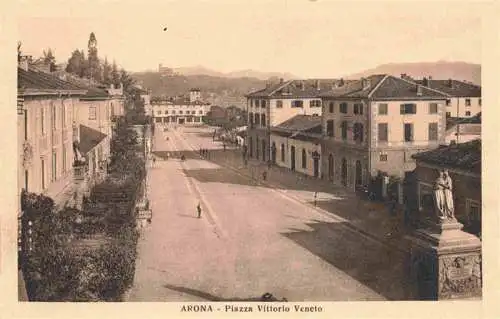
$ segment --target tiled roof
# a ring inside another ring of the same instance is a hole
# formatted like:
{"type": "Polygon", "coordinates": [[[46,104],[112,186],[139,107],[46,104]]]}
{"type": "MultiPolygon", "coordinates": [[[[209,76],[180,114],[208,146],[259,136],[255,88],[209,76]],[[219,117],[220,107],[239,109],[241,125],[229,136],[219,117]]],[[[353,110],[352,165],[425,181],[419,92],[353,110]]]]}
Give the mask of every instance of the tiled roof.
{"type": "Polygon", "coordinates": [[[33,90],[48,91],[85,91],[85,89],[72,83],[60,79],[56,76],[39,71],[33,70],[31,69],[27,71],[21,68],[17,68],[17,86],[19,91],[33,90]]]}
{"type": "Polygon", "coordinates": [[[451,79],[447,80],[434,80],[424,79],[415,81],[420,84],[424,84],[427,83],[427,87],[440,91],[449,95],[453,97],[481,97],[481,86],[470,83],[465,82],[451,79]]]}
{"type": "Polygon", "coordinates": [[[107,89],[104,85],[100,85],[96,82],[91,80],[77,77],[74,75],[64,71],[60,71],[56,73],[60,77],[76,86],[80,87],[88,91],[81,99],[85,100],[86,99],[104,99],[110,96],[107,91],[107,89]]]}
{"type": "Polygon", "coordinates": [[[436,165],[462,169],[476,173],[481,173],[481,139],[477,139],[465,143],[455,144],[424,152],[413,155],[416,160],[428,163],[436,164],[436,165]]]}
{"type": "Polygon", "coordinates": [[[296,115],[288,120],[277,125],[271,128],[272,131],[288,132],[292,133],[301,132],[307,134],[322,134],[322,120],[320,116],[304,115],[296,115]]]}
{"type": "Polygon", "coordinates": [[[110,96],[106,90],[102,88],[94,87],[89,87],[87,93],[81,98],[84,99],[106,99],[110,97],[110,96]]]}
{"type": "Polygon", "coordinates": [[[80,134],[79,149],[82,154],[86,154],[105,139],[107,135],[91,128],[83,125],[80,125],[80,134]]]}
{"type": "Polygon", "coordinates": [[[378,74],[376,75],[372,75],[364,79],[354,81],[333,89],[322,95],[323,97],[346,98],[366,98],[388,100],[405,100],[436,99],[447,99],[445,94],[432,89],[430,89],[420,85],[420,95],[417,91],[417,83],[390,75],[378,74]]]}
{"type": "Polygon", "coordinates": [[[286,98],[311,98],[318,97],[326,92],[331,91],[333,87],[341,81],[345,83],[352,82],[348,80],[332,79],[308,79],[306,80],[292,80],[281,83],[275,83],[263,89],[249,93],[246,97],[263,97],[286,98]],[[317,88],[319,83],[319,89],[317,88]]]}

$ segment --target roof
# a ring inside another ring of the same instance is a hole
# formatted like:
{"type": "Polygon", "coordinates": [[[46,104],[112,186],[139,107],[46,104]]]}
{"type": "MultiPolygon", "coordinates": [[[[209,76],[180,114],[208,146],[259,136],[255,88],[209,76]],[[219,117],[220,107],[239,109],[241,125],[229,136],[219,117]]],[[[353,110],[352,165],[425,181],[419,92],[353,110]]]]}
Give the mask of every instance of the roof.
{"type": "Polygon", "coordinates": [[[56,76],[36,70],[31,69],[27,71],[21,68],[17,68],[17,86],[19,93],[29,93],[27,92],[35,93],[39,92],[40,94],[45,93],[54,93],[64,91],[71,94],[71,93],[80,95],[85,93],[85,89],[67,81],[60,79],[56,76]]]}
{"type": "Polygon", "coordinates": [[[346,98],[368,98],[376,100],[443,100],[447,98],[446,94],[426,87],[410,80],[401,78],[386,74],[376,74],[354,81],[333,89],[321,96],[323,97],[346,98]]]}
{"type": "Polygon", "coordinates": [[[106,90],[102,88],[96,87],[89,87],[87,93],[81,98],[84,99],[106,99],[110,97],[110,96],[106,90]]]}
{"type": "Polygon", "coordinates": [[[103,85],[91,80],[83,78],[80,78],[74,75],[64,71],[57,72],[58,76],[62,78],[66,81],[87,91],[85,95],[81,97],[82,100],[93,99],[106,99],[110,97],[108,92],[106,86],[103,85]]]}
{"type": "Polygon", "coordinates": [[[308,79],[304,80],[293,80],[272,84],[265,88],[257,91],[252,92],[246,95],[246,97],[258,97],[291,98],[315,98],[331,90],[334,86],[339,85],[340,82],[351,82],[350,80],[336,79],[308,79]]]}
{"type": "Polygon", "coordinates": [[[420,84],[424,84],[427,83],[427,87],[440,91],[447,94],[452,97],[481,97],[481,86],[466,82],[451,79],[445,80],[423,79],[415,81],[420,84]]]}
{"type": "Polygon", "coordinates": [[[448,117],[447,120],[447,129],[448,129],[457,125],[458,124],[462,125],[463,124],[480,124],[482,123],[482,119],[481,112],[478,113],[472,117],[461,118],[455,117],[448,117]]]}
{"type": "Polygon", "coordinates": [[[277,133],[283,133],[286,135],[290,135],[293,137],[297,137],[307,135],[322,135],[322,120],[320,116],[304,115],[297,115],[271,128],[271,131],[277,133]]]}
{"type": "Polygon", "coordinates": [[[200,100],[190,101],[189,97],[175,97],[177,98],[169,97],[152,97],[151,100],[151,104],[161,104],[182,105],[210,105],[210,103],[203,101],[200,100]]]}
{"type": "Polygon", "coordinates": [[[79,149],[82,154],[87,154],[91,150],[98,145],[105,139],[107,135],[84,125],[80,125],[80,134],[79,149]]]}
{"type": "Polygon", "coordinates": [[[481,139],[476,139],[465,143],[455,144],[416,154],[412,156],[416,160],[441,166],[464,169],[465,170],[476,173],[481,173],[481,139]]]}

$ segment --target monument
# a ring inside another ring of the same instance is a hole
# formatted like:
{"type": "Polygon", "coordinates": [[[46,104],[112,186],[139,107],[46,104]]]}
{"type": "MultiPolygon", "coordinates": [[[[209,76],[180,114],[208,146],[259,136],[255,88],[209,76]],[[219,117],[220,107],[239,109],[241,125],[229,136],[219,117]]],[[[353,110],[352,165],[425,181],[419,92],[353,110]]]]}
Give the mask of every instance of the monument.
{"type": "Polygon", "coordinates": [[[437,300],[471,298],[481,297],[482,289],[481,242],[478,237],[462,231],[463,225],[455,219],[452,181],[447,171],[442,169],[438,174],[433,187],[433,211],[423,211],[420,217],[420,226],[409,238],[411,245],[410,251],[411,257],[411,274],[415,287],[415,299],[426,300],[437,300]]]}

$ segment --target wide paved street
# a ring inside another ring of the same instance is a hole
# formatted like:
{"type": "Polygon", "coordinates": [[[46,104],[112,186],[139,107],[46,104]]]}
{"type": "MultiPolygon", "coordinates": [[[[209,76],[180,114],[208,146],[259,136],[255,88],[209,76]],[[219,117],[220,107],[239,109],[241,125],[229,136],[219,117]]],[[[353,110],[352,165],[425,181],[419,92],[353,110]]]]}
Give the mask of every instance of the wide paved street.
{"type": "MultiPolygon", "coordinates": [[[[220,143],[212,141],[211,131],[205,128],[180,128],[164,132],[157,127],[153,149],[158,158],[164,158],[170,152],[170,159],[160,159],[150,164],[148,186],[153,218],[152,223],[143,228],[138,247],[138,258],[134,285],[128,296],[128,301],[202,301],[249,300],[269,291],[279,298],[285,297],[290,301],[337,301],[403,299],[402,280],[405,272],[402,258],[388,248],[365,238],[343,225],[346,221],[333,214],[327,214],[270,188],[259,184],[235,170],[229,168],[216,159],[225,156],[220,143]],[[198,152],[200,147],[213,150],[210,159],[200,159],[198,152]],[[202,208],[202,215],[199,220],[195,209],[199,202],[202,208]],[[186,161],[181,161],[178,157],[181,153],[186,155],[186,161]]],[[[227,149],[228,156],[238,151],[227,149]]]]}

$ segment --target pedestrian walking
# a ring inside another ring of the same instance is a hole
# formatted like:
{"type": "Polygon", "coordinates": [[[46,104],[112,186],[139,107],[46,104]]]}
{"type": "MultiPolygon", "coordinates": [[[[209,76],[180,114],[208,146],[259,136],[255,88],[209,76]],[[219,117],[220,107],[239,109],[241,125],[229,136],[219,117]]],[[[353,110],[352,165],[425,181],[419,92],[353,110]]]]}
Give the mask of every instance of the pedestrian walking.
{"type": "Polygon", "coordinates": [[[201,205],[202,204],[198,203],[197,208],[197,218],[201,218],[201,214],[202,208],[201,210],[201,205]]]}
{"type": "Polygon", "coordinates": [[[223,143],[223,147],[224,153],[226,150],[226,145],[227,144],[223,143]]]}
{"type": "Polygon", "coordinates": [[[153,163],[153,167],[155,167],[156,159],[156,158],[154,155],[152,159],[153,163]]]}

